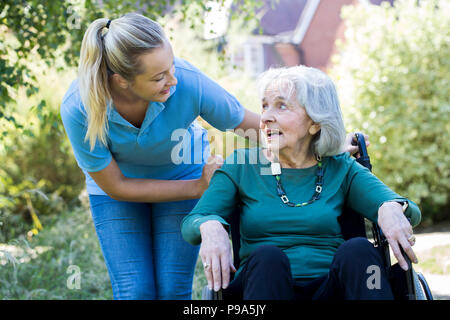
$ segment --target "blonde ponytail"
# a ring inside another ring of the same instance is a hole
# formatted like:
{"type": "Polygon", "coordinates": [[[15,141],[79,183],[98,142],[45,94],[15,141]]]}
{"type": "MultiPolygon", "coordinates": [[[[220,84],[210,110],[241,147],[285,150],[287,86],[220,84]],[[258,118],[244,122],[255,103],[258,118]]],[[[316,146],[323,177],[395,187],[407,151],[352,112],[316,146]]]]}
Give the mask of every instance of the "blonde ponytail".
{"type": "Polygon", "coordinates": [[[85,141],[89,141],[91,151],[95,146],[97,140],[106,146],[108,125],[107,118],[107,107],[111,100],[111,94],[108,81],[109,74],[117,73],[129,81],[132,82],[137,75],[143,72],[139,65],[139,56],[163,45],[166,40],[163,30],[159,24],[148,18],[136,13],[130,13],[110,22],[109,28],[105,28],[109,20],[105,18],[98,19],[91,23],[84,35],[80,53],[80,62],[78,70],[79,87],[81,99],[86,110],[88,120],[85,141]]]}
{"type": "Polygon", "coordinates": [[[89,140],[91,151],[94,147],[97,139],[106,146],[106,132],[107,128],[106,113],[106,107],[111,97],[108,84],[108,77],[106,63],[103,56],[104,52],[103,42],[101,38],[102,29],[106,26],[108,19],[96,19],[88,28],[83,38],[80,55],[80,62],[78,71],[79,75],[79,85],[81,98],[87,113],[88,125],[85,140],[89,140]]]}

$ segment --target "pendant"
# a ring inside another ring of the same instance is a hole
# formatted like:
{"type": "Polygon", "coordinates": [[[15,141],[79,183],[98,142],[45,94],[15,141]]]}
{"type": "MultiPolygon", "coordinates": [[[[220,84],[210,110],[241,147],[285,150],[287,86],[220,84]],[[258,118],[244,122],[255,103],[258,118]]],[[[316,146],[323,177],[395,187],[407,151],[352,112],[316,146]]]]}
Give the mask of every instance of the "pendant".
{"type": "Polygon", "coordinates": [[[281,173],[281,168],[280,163],[271,163],[271,167],[272,175],[280,175],[281,173]]]}

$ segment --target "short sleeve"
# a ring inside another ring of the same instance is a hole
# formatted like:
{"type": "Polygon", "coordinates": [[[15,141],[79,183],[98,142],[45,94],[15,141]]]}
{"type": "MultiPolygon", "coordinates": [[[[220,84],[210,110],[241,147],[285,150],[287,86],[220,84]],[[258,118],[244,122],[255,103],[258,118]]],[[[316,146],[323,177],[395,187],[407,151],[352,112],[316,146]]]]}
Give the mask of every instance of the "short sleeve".
{"type": "Polygon", "coordinates": [[[108,148],[98,141],[92,151],[90,149],[89,141],[84,141],[87,129],[86,117],[80,108],[79,102],[75,99],[70,99],[73,95],[64,99],[61,105],[60,112],[63,124],[67,135],[70,141],[77,162],[80,168],[89,172],[97,172],[107,167],[111,161],[112,157],[111,153],[108,148]]]}
{"type": "Polygon", "coordinates": [[[200,116],[214,127],[222,131],[226,131],[228,129],[234,129],[243,121],[245,113],[245,109],[236,98],[211,79],[202,73],[199,73],[199,81],[201,102],[200,105],[200,116]]]}

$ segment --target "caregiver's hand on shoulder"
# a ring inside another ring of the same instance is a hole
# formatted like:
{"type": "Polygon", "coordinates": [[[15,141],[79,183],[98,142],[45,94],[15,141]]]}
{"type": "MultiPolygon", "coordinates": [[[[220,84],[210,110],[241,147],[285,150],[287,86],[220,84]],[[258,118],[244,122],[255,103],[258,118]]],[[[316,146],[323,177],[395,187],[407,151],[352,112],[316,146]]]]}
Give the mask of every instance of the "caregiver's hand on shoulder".
{"type": "Polygon", "coordinates": [[[223,160],[222,156],[218,155],[214,156],[209,157],[207,162],[204,166],[202,171],[202,175],[200,179],[198,181],[198,193],[200,197],[208,187],[211,179],[215,171],[220,168],[223,164],[224,160],[223,160]]]}
{"type": "Polygon", "coordinates": [[[401,247],[413,263],[418,263],[417,257],[411,247],[415,244],[415,239],[411,225],[403,213],[402,206],[396,202],[386,202],[378,209],[378,224],[387,239],[394,254],[399,263],[400,267],[406,271],[408,266],[400,250],[401,247]]]}
{"type": "Polygon", "coordinates": [[[199,253],[203,263],[205,275],[210,289],[214,288],[215,291],[219,291],[221,287],[224,289],[228,287],[230,280],[230,272],[237,272],[232,261],[232,251],[228,233],[220,222],[216,220],[210,220],[201,224],[200,227],[201,236],[202,240],[199,253]]]}
{"type": "MultiPolygon", "coordinates": [[[[348,152],[351,154],[349,155],[354,155],[358,158],[359,156],[354,154],[358,153],[359,150],[357,145],[352,145],[352,142],[357,142],[355,135],[355,132],[351,132],[346,135],[346,137],[342,152],[348,152]]],[[[367,147],[369,147],[370,146],[369,137],[368,135],[364,134],[363,133],[366,146],[367,147]]]]}

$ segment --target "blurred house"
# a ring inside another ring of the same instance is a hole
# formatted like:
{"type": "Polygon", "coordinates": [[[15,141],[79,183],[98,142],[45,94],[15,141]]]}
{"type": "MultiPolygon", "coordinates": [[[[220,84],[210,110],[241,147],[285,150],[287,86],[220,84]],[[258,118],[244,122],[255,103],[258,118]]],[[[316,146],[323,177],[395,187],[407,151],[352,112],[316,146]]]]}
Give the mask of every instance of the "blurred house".
{"type": "MultiPolygon", "coordinates": [[[[232,62],[235,66],[243,68],[248,74],[257,75],[270,67],[292,66],[301,64],[318,68],[325,71],[330,67],[332,55],[336,52],[335,40],[344,38],[344,24],[340,16],[341,8],[346,5],[378,5],[385,0],[280,0],[276,2],[269,0],[265,0],[265,5],[259,13],[261,17],[261,31],[256,29],[239,50],[232,55],[232,62]]],[[[388,0],[391,4],[394,0],[388,0]]]]}

